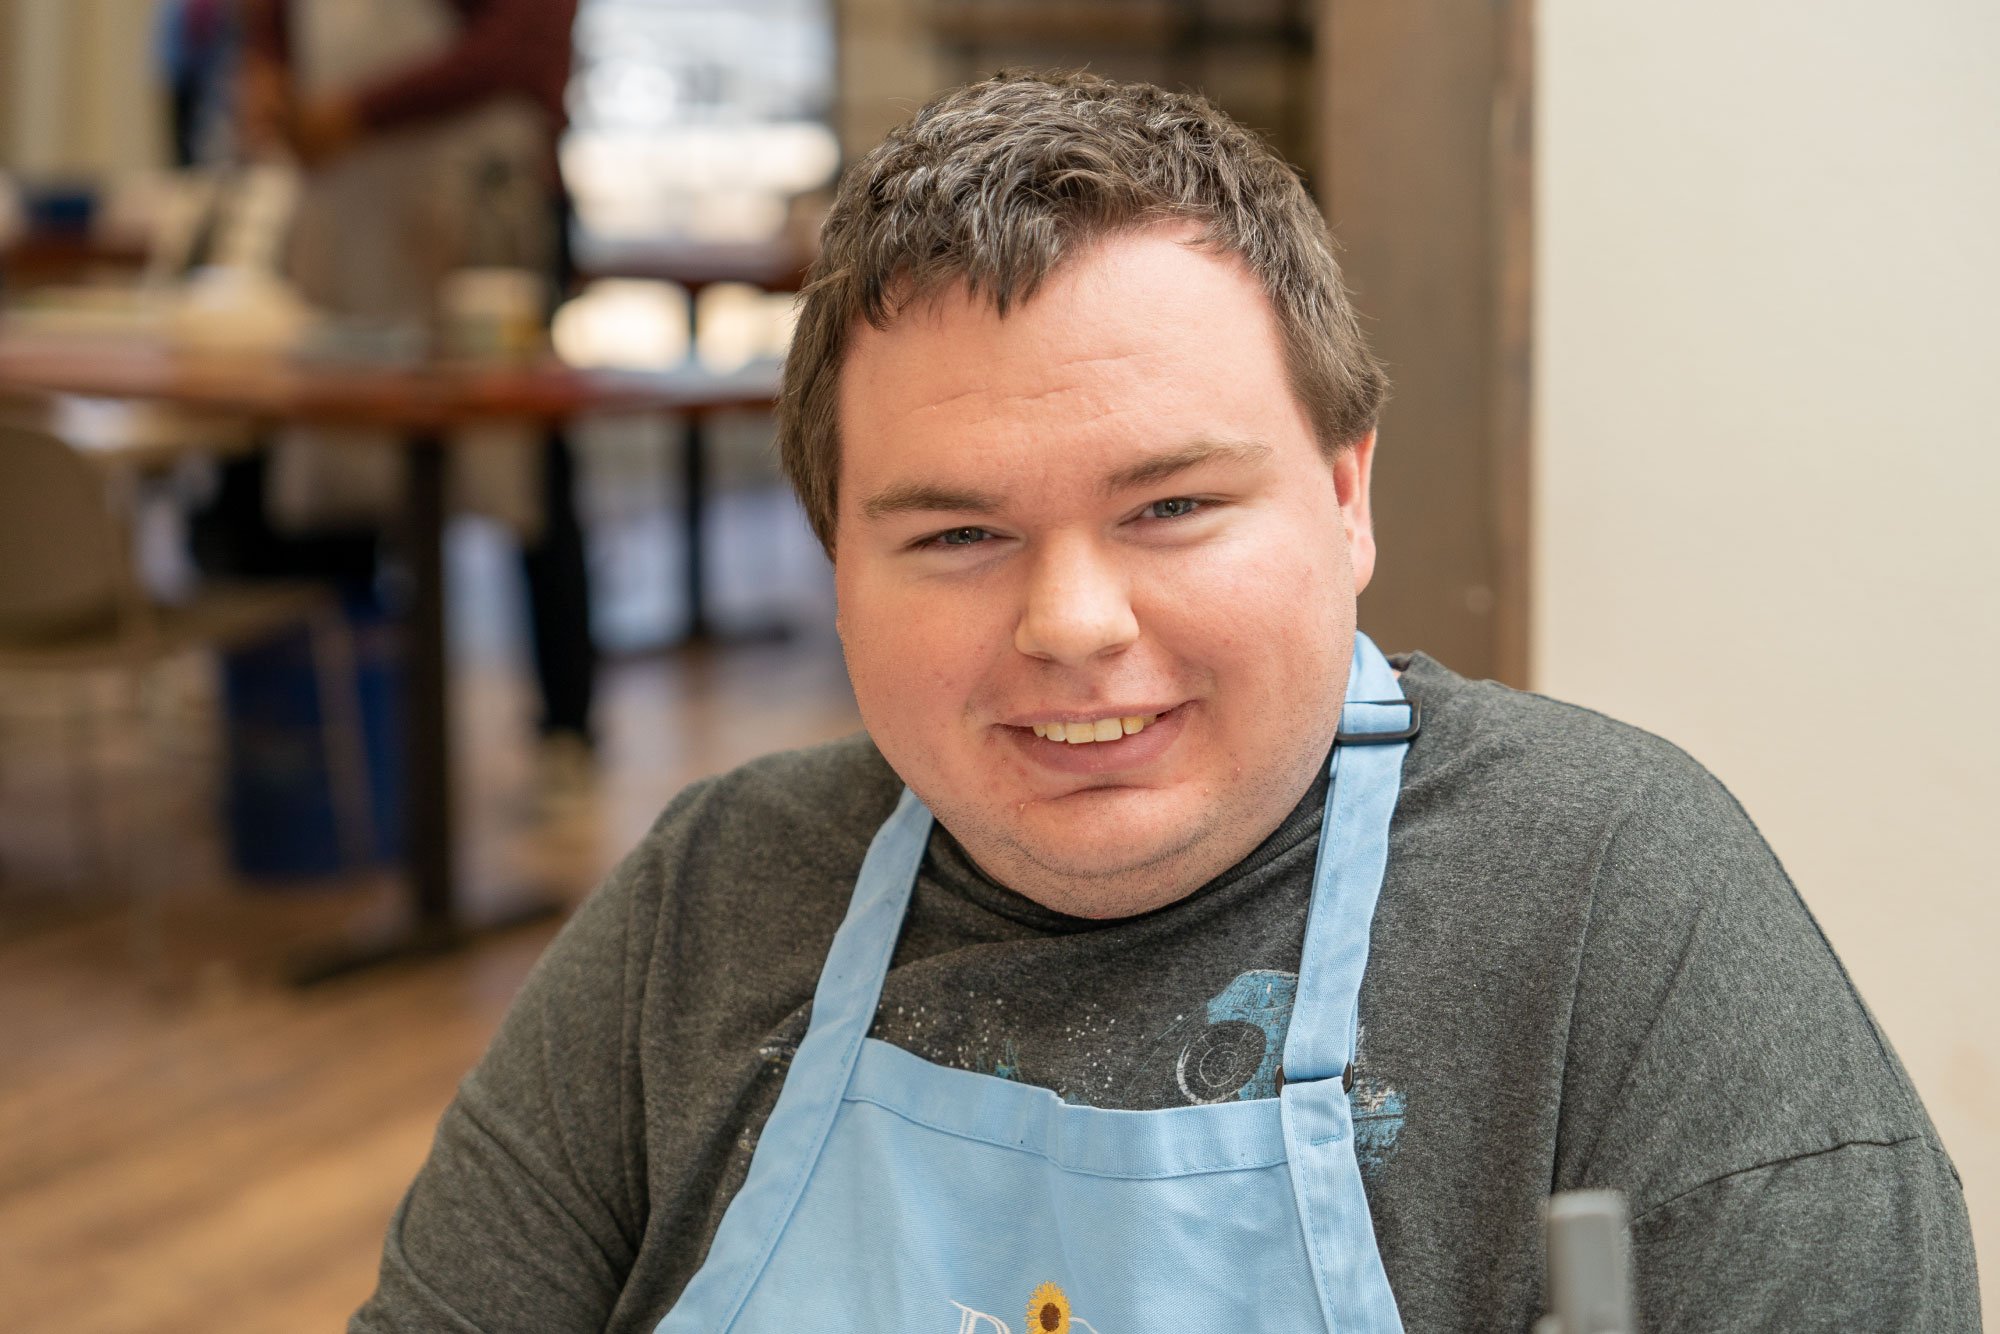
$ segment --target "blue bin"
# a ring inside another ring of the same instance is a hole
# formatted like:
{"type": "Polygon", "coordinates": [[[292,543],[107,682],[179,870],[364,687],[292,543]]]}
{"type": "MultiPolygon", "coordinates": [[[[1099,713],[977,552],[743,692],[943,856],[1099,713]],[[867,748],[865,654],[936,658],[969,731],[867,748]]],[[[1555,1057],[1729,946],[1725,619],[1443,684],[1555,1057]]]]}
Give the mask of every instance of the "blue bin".
{"type": "MultiPolygon", "coordinates": [[[[328,877],[355,869],[343,855],[322,721],[325,702],[320,697],[308,632],[303,627],[225,656],[222,673],[227,763],[224,802],[231,864],[238,874],[253,879],[292,881],[328,877]]],[[[379,604],[372,600],[347,602],[345,611],[352,639],[373,842],[371,863],[398,861],[403,850],[403,731],[400,706],[403,674],[397,636],[379,604]]]]}

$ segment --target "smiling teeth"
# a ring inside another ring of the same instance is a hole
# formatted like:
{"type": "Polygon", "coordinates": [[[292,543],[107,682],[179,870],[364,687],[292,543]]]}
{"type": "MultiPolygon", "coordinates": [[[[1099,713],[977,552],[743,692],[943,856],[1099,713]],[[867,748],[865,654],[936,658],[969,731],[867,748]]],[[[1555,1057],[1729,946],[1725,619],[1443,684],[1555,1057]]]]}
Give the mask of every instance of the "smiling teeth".
{"type": "Polygon", "coordinates": [[[1114,717],[1087,722],[1035,724],[1032,729],[1036,736],[1074,745],[1116,740],[1122,737],[1135,734],[1156,720],[1157,714],[1136,716],[1114,717]]]}

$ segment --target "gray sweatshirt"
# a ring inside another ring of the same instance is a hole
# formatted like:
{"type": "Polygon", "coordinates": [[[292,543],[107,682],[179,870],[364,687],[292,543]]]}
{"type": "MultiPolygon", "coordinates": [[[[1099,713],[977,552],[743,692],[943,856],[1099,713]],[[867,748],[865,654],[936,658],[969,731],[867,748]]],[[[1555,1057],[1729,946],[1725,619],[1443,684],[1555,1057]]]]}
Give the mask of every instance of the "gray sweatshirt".
{"type": "MultiPolygon", "coordinates": [[[[1356,1143],[1386,1270],[1408,1330],[1525,1330],[1544,1307],[1541,1210],[1553,1190],[1610,1186],[1628,1196],[1643,1329],[1966,1331],[1980,1327],[1972,1245],[1958,1178],[1905,1073],[1774,857],[1728,792],[1668,743],[1585,711],[1461,677],[1417,654],[1396,660],[1425,720],[1406,762],[1361,1001],[1356,1143]]],[[[378,1291],[352,1321],[352,1331],[650,1331],[700,1265],[805,1030],[813,987],[872,834],[895,804],[900,782],[864,736],[764,759],[686,790],[553,943],[440,1125],[432,1154],[390,1224],[378,1291]]],[[[873,1033],[934,1062],[1047,1086],[1069,1101],[1138,1110],[1269,1094],[1299,966],[1325,778],[1259,849],[1194,895],[1138,918],[1089,922],[1045,910],[986,877],[941,826],[934,831],[873,1033]]]]}

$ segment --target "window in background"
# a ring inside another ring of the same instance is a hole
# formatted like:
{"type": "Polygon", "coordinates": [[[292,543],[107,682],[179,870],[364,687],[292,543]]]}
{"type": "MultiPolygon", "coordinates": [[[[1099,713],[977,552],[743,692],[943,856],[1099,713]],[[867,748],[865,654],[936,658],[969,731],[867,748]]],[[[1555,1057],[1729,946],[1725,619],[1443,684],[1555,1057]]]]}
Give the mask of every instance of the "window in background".
{"type": "Polygon", "coordinates": [[[830,184],[840,163],[837,140],[825,122],[833,99],[835,62],[833,21],[825,0],[584,0],[576,29],[576,71],[570,90],[571,128],[562,149],[565,176],[577,204],[580,248],[588,253],[666,242],[755,246],[783,240],[795,198],[830,184]]]}
{"type": "MultiPolygon", "coordinates": [[[[575,252],[587,285],[556,314],[552,339],[563,359],[584,366],[761,373],[787,347],[793,297],[818,210],[801,203],[822,198],[840,166],[839,143],[827,123],[835,93],[836,52],[832,0],[581,0],[562,167],[576,209],[575,252]]],[[[686,424],[647,420],[592,422],[583,427],[584,507],[590,534],[595,634],[613,652],[668,642],[693,620],[684,600],[693,541],[704,543],[709,602],[726,619],[778,617],[795,628],[830,634],[825,565],[815,541],[773,468],[769,418],[741,413],[717,418],[682,437],[686,424]],[[708,508],[705,537],[688,536],[696,499],[708,508]]]]}

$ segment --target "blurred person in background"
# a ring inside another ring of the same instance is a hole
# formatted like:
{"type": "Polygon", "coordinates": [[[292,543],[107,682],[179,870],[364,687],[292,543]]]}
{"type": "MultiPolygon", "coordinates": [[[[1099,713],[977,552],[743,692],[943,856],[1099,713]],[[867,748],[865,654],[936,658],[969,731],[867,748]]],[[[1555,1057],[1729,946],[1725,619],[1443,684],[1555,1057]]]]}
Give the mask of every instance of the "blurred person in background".
{"type": "MultiPolygon", "coordinates": [[[[253,154],[292,153],[308,172],[292,251],[293,277],[311,299],[339,314],[384,320],[432,317],[441,280],[453,267],[526,265],[548,273],[550,302],[560,301],[571,285],[570,210],[555,151],[565,125],[575,0],[242,0],[245,47],[238,108],[246,148],[253,154]]],[[[558,428],[513,454],[490,441],[456,453],[454,483],[465,502],[503,518],[522,538],[533,656],[540,696],[541,776],[545,795],[572,795],[590,780],[595,669],[584,537],[575,506],[575,460],[566,434],[558,428]]],[[[393,450],[279,449],[266,479],[238,478],[237,509],[267,505],[283,528],[349,530],[397,484],[393,450]]]]}
{"type": "Polygon", "coordinates": [[[227,160],[231,155],[233,124],[231,97],[239,62],[237,8],[233,0],[162,0],[156,10],[155,45],[159,66],[164,75],[169,99],[169,125],[173,160],[177,168],[227,160]]]}

